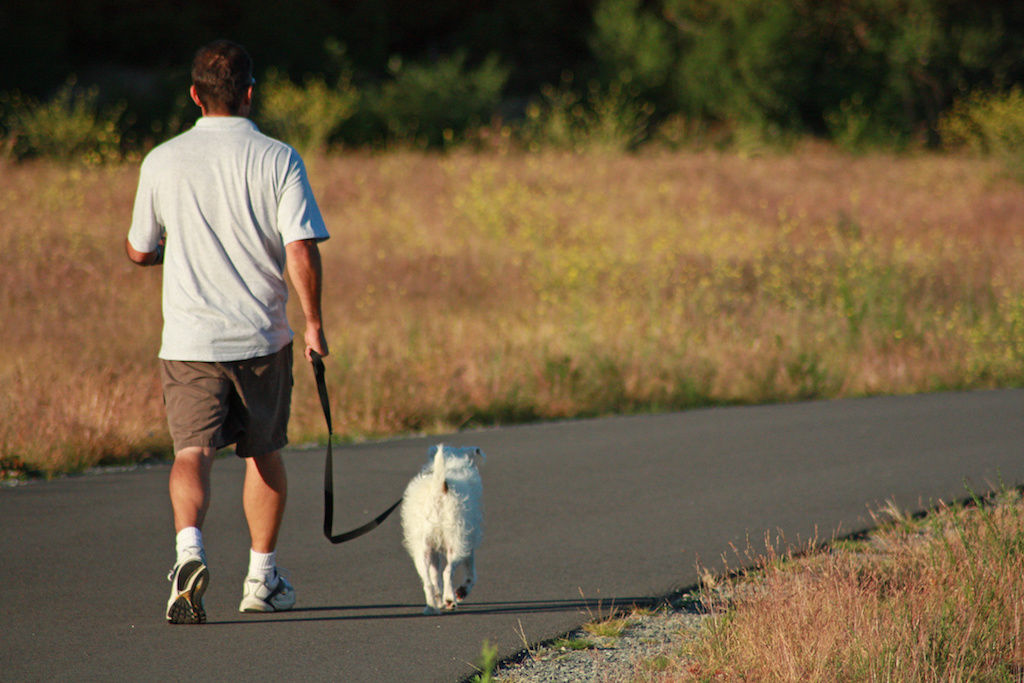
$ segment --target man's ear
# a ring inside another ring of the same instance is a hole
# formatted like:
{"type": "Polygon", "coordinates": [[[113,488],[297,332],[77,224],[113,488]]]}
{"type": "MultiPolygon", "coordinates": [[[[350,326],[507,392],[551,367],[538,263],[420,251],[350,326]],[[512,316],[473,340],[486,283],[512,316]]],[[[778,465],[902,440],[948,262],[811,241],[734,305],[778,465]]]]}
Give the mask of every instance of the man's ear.
{"type": "Polygon", "coordinates": [[[254,88],[254,86],[249,86],[240,108],[239,114],[243,116],[248,116],[251,110],[254,88]]]}
{"type": "Polygon", "coordinates": [[[205,112],[205,108],[201,101],[199,97],[196,89],[193,84],[190,88],[189,93],[192,100],[199,108],[205,112]]]}

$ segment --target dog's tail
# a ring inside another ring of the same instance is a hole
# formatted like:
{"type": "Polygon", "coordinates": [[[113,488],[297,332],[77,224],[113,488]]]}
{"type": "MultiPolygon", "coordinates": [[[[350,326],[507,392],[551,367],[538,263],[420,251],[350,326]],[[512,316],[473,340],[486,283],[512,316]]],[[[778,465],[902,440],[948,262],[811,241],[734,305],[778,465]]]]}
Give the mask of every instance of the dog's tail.
{"type": "Polygon", "coordinates": [[[433,464],[433,476],[434,488],[442,494],[448,493],[448,484],[446,478],[446,468],[444,454],[444,445],[438,444],[435,452],[433,464]]]}

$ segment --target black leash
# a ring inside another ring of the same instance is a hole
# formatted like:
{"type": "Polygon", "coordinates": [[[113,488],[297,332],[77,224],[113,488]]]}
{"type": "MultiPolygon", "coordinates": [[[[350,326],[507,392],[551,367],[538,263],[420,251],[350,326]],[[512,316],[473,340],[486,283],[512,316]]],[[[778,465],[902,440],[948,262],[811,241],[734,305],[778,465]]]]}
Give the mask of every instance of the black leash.
{"type": "Polygon", "coordinates": [[[332,441],[333,430],[325,378],[325,370],[322,356],[315,351],[311,351],[312,365],[319,395],[328,430],[328,435],[324,475],[324,522],[323,529],[325,537],[333,544],[339,544],[354,539],[371,531],[381,524],[401,503],[401,498],[393,504],[386,510],[368,523],[339,535],[332,535],[333,522],[334,496],[333,492],[332,441]]]}

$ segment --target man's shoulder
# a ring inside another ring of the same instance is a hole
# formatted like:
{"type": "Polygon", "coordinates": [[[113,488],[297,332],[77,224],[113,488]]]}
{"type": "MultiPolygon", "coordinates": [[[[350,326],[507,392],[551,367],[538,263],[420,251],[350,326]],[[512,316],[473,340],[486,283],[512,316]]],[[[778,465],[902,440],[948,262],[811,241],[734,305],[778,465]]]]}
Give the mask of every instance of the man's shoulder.
{"type": "Polygon", "coordinates": [[[263,164],[267,168],[274,168],[281,177],[298,178],[305,174],[305,164],[299,152],[286,142],[270,136],[254,128],[252,133],[254,141],[264,148],[265,154],[261,154],[263,164]]]}
{"type": "Polygon", "coordinates": [[[288,167],[303,164],[300,155],[292,146],[281,140],[262,132],[254,121],[245,117],[236,117],[230,120],[223,120],[211,122],[205,119],[201,119],[197,129],[228,133],[222,139],[229,141],[228,145],[236,145],[240,148],[246,148],[251,152],[254,148],[260,150],[259,156],[264,161],[272,159],[276,165],[282,164],[288,167]]]}
{"type": "Polygon", "coordinates": [[[142,162],[144,174],[154,174],[178,173],[182,168],[194,169],[196,164],[207,165],[217,160],[238,164],[243,160],[248,167],[260,174],[269,174],[285,183],[285,179],[301,177],[305,171],[305,165],[299,153],[291,146],[283,141],[265,134],[252,122],[247,119],[238,118],[233,121],[221,120],[208,121],[204,116],[195,126],[156,146],[147,153],[142,162]]]}
{"type": "Polygon", "coordinates": [[[264,145],[278,152],[283,156],[287,157],[294,160],[301,161],[299,153],[289,144],[281,140],[264,133],[257,128],[254,128],[252,134],[254,138],[259,140],[264,145]]]}
{"type": "Polygon", "coordinates": [[[193,126],[158,144],[150,150],[149,154],[160,154],[181,146],[207,145],[213,140],[240,140],[257,141],[262,144],[288,151],[293,154],[297,154],[294,148],[283,141],[261,132],[256,123],[245,117],[201,117],[193,126]]]}
{"type": "Polygon", "coordinates": [[[176,155],[183,149],[195,143],[193,141],[195,128],[193,127],[179,133],[173,137],[156,145],[143,157],[143,165],[152,165],[160,163],[176,155]]]}

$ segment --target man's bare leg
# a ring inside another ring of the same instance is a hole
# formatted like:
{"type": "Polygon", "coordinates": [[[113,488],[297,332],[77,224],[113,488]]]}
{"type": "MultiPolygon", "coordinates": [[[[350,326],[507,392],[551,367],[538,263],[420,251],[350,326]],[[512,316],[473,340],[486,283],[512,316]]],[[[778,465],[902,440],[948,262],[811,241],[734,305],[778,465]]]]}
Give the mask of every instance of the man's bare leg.
{"type": "Polygon", "coordinates": [[[287,478],[284,464],[279,452],[274,452],[267,455],[246,459],[246,470],[243,494],[243,507],[250,531],[252,550],[261,553],[269,553],[275,550],[287,499],[287,478]]]}
{"type": "Polygon", "coordinates": [[[243,505],[250,530],[251,544],[249,569],[243,587],[243,596],[239,609],[243,612],[271,612],[292,609],[296,600],[294,588],[277,570],[276,559],[276,546],[287,497],[287,479],[284,464],[278,451],[270,454],[246,460],[246,474],[243,495],[243,505]]]}
{"type": "Polygon", "coordinates": [[[176,532],[189,527],[201,528],[210,505],[210,477],[215,449],[207,447],[188,447],[177,452],[170,474],[169,488],[176,532]]]}
{"type": "Polygon", "coordinates": [[[203,604],[203,595],[208,585],[209,576],[202,544],[201,529],[210,501],[210,477],[215,448],[190,447],[177,451],[169,479],[169,489],[176,532],[176,544],[177,560],[169,578],[172,583],[166,614],[168,622],[174,624],[201,624],[207,620],[203,604]]]}

